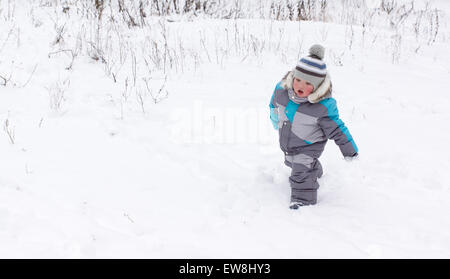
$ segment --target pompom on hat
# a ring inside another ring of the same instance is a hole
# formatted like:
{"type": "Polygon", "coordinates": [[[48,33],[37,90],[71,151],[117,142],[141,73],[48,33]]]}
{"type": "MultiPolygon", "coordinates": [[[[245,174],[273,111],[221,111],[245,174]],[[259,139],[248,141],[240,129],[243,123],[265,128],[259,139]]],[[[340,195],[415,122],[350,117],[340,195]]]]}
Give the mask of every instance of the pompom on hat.
{"type": "Polygon", "coordinates": [[[322,61],[324,57],[325,53],[324,47],[318,44],[312,45],[309,50],[309,55],[300,59],[297,64],[293,71],[293,76],[299,79],[304,80],[310,83],[314,86],[315,91],[319,86],[325,79],[327,75],[327,69],[326,64],[322,61]]]}

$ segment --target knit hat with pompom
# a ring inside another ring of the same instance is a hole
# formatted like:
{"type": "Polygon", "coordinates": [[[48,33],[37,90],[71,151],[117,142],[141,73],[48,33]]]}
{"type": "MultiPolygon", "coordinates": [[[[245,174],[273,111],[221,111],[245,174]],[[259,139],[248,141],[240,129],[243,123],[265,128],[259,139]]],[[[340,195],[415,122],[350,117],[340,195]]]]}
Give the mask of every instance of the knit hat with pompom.
{"type": "Polygon", "coordinates": [[[298,79],[306,81],[310,83],[314,86],[315,91],[324,80],[326,76],[327,72],[326,64],[322,61],[324,57],[325,51],[324,47],[318,44],[312,45],[309,50],[309,55],[300,59],[297,64],[293,71],[293,76],[298,79]]]}

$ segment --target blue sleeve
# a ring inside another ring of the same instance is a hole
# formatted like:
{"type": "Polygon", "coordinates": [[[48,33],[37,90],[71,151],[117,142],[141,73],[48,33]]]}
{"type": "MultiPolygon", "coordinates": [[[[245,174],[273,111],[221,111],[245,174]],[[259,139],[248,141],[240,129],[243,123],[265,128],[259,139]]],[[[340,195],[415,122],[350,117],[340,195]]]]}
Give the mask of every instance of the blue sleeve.
{"type": "Polygon", "coordinates": [[[280,82],[276,85],[276,86],[273,92],[270,102],[269,106],[270,108],[270,118],[272,122],[274,129],[278,130],[278,120],[279,122],[278,115],[278,110],[275,99],[275,95],[277,91],[277,90],[282,89],[280,82]]]}
{"type": "Polygon", "coordinates": [[[342,120],[340,119],[337,107],[336,102],[333,98],[329,98],[318,102],[327,108],[327,115],[319,119],[319,124],[324,132],[327,138],[334,140],[339,147],[341,151],[344,156],[353,156],[358,152],[358,148],[355,143],[352,136],[342,120]]]}

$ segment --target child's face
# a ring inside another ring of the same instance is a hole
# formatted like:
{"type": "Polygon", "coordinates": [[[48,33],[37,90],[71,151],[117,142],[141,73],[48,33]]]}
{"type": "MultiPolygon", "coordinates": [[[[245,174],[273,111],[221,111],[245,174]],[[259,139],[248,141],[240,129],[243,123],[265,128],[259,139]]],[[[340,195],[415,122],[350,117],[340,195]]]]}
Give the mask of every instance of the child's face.
{"type": "Polygon", "coordinates": [[[293,89],[295,93],[298,97],[302,97],[304,98],[311,94],[313,92],[314,88],[314,86],[308,82],[307,81],[296,78],[294,78],[293,85],[293,89]]]}

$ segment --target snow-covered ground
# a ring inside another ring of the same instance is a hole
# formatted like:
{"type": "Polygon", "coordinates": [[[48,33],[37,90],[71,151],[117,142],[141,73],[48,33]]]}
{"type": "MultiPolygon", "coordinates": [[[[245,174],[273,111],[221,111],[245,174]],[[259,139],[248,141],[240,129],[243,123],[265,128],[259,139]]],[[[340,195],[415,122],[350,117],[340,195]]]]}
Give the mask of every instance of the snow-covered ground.
{"type": "MultiPolygon", "coordinates": [[[[439,37],[428,46],[429,35],[417,40],[411,33],[403,33],[401,40],[383,27],[372,26],[364,33],[360,26],[351,27],[336,23],[206,19],[165,21],[175,40],[182,40],[192,47],[184,69],[170,72],[163,90],[169,95],[155,103],[150,95],[135,93],[146,91],[139,71],[145,72],[142,59],[138,56],[138,85],[125,94],[125,78],[132,85],[132,60],[128,59],[115,84],[102,63],[82,54],[76,58],[71,69],[65,70],[72,60],[67,52],[48,54],[68,47],[77,39],[68,31],[65,46],[52,44],[55,38],[51,7],[41,7],[30,17],[30,9],[16,9],[16,21],[8,20],[3,8],[0,21],[0,76],[12,78],[5,86],[0,84],[0,258],[292,258],[446,258],[450,257],[450,162],[449,99],[450,79],[450,34],[445,17],[441,17],[439,37]],[[350,162],[345,161],[333,141],[329,142],[321,159],[325,175],[320,179],[319,204],[296,211],[288,210],[290,169],[283,165],[283,153],[278,149],[277,135],[269,120],[268,104],[275,85],[312,43],[321,43],[327,48],[326,57],[341,117],[351,132],[360,150],[360,159],[350,162]],[[245,33],[240,41],[235,39],[237,31],[245,33]],[[64,98],[58,98],[58,90],[64,93],[64,98]]],[[[157,71],[151,81],[155,92],[162,87],[164,75],[157,71]]],[[[448,9],[445,1],[434,3],[448,9]]]]}

